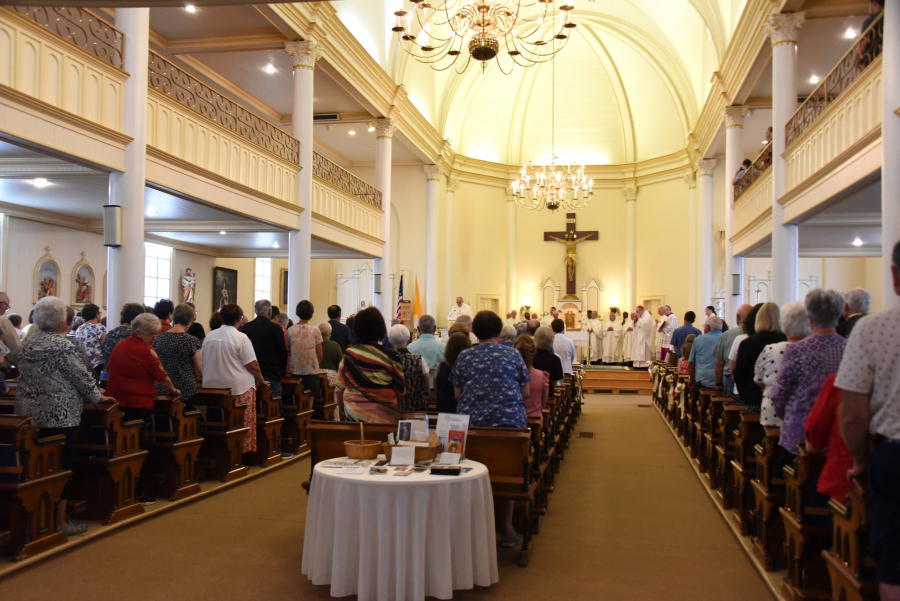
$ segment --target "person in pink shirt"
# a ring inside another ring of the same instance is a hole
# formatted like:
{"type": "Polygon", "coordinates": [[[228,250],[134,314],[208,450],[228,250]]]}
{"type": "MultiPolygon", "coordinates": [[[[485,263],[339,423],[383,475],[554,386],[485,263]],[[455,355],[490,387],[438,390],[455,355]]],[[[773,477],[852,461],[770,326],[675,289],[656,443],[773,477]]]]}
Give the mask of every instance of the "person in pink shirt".
{"type": "Polygon", "coordinates": [[[536,351],[533,339],[528,336],[520,336],[515,345],[515,349],[519,351],[523,359],[531,377],[530,385],[531,391],[529,398],[525,401],[527,413],[527,417],[535,417],[542,418],[542,412],[547,403],[549,391],[549,373],[533,368],[533,357],[536,351]]]}

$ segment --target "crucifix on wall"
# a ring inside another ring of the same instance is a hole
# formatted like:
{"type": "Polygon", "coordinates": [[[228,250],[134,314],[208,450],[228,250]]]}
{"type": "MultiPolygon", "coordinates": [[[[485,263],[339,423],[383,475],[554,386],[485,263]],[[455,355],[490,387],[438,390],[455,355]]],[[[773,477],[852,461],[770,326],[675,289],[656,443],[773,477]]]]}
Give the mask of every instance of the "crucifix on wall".
{"type": "Polygon", "coordinates": [[[566,288],[567,296],[575,298],[576,285],[575,276],[577,261],[576,245],[585,241],[599,241],[599,231],[576,231],[576,213],[566,213],[566,230],[562,232],[544,232],[544,241],[555,241],[565,244],[566,250],[564,258],[567,274],[567,284],[566,288]]]}

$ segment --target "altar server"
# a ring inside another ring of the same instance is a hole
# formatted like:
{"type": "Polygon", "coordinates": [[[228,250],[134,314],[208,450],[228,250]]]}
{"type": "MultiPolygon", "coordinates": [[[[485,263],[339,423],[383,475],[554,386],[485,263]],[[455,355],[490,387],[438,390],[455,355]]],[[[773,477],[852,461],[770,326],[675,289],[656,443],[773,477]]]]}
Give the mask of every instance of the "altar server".
{"type": "Polygon", "coordinates": [[[619,319],[618,309],[611,306],[609,315],[603,322],[601,328],[602,342],[601,357],[602,363],[609,364],[616,363],[618,359],[619,342],[622,335],[622,325],[619,319]]]}
{"type": "Polygon", "coordinates": [[[634,330],[633,346],[631,357],[634,368],[646,368],[652,357],[652,345],[654,330],[654,321],[650,314],[645,310],[643,306],[637,305],[636,312],[637,317],[635,321],[634,330]]]}
{"type": "Polygon", "coordinates": [[[620,345],[618,359],[619,363],[627,364],[631,362],[631,358],[634,334],[634,322],[633,313],[631,317],[628,312],[624,312],[621,322],[622,326],[622,335],[620,339],[620,345]]]}

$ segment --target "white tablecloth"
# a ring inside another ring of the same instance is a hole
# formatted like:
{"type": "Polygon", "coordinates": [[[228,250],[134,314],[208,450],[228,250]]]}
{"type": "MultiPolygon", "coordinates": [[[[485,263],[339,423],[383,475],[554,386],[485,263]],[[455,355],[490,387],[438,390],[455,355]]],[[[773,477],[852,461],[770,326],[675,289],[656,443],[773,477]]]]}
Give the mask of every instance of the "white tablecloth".
{"type": "Polygon", "coordinates": [[[498,580],[493,502],[488,471],[483,464],[465,460],[461,465],[475,469],[459,476],[435,476],[425,473],[401,477],[386,475],[339,475],[337,469],[315,466],[309,498],[301,571],[316,585],[330,584],[333,598],[357,594],[360,601],[420,600],[427,596],[450,600],[454,590],[472,589],[474,585],[489,586],[498,580]]]}

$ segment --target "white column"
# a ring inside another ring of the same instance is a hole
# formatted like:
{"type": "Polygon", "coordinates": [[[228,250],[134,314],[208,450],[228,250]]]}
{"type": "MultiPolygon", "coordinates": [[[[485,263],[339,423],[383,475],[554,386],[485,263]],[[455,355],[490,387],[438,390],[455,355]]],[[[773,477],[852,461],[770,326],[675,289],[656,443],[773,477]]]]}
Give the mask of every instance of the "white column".
{"type": "Polygon", "coordinates": [[[692,310],[698,315],[702,315],[697,299],[698,283],[698,241],[697,237],[698,225],[698,214],[696,180],[693,171],[683,176],[688,187],[689,217],[688,242],[689,246],[688,261],[689,265],[688,274],[689,287],[688,296],[688,310],[692,310]]]}
{"type": "Polygon", "coordinates": [[[8,291],[9,263],[9,216],[5,214],[0,213],[0,291],[8,291]]]}
{"type": "Polygon", "coordinates": [[[144,238],[145,184],[149,30],[149,8],[121,8],[116,11],[116,27],[125,34],[125,43],[123,69],[131,75],[124,83],[123,133],[134,139],[125,147],[124,172],[111,172],[109,182],[109,192],[110,204],[121,206],[121,247],[108,249],[107,307],[109,312],[116,315],[125,303],[132,302],[144,303],[144,265],[145,261],[144,238]]]}
{"type": "Polygon", "coordinates": [[[375,296],[375,304],[379,309],[388,324],[395,315],[395,308],[393,304],[392,283],[391,275],[393,264],[391,253],[391,176],[392,154],[392,136],[397,126],[396,120],[388,118],[383,118],[375,121],[376,133],[376,179],[375,186],[382,194],[382,222],[381,235],[384,242],[382,249],[382,257],[374,259],[374,270],[376,278],[381,277],[381,294],[375,296]]]}
{"type": "Polygon", "coordinates": [[[437,308],[438,286],[438,224],[440,169],[440,165],[423,165],[426,176],[426,262],[425,285],[425,306],[424,310],[428,315],[436,316],[437,308]]]}
{"type": "Polygon", "coordinates": [[[900,118],[894,113],[900,106],[900,36],[900,5],[895,1],[885,3],[884,14],[884,32],[882,68],[884,92],[883,102],[882,141],[882,228],[883,250],[882,259],[883,281],[883,305],[885,310],[900,305],[900,299],[894,291],[890,266],[893,247],[900,239],[900,172],[896,167],[897,158],[900,154],[900,118]]]}
{"type": "Polygon", "coordinates": [[[713,266],[713,233],[712,229],[713,211],[713,173],[717,161],[713,159],[703,159],[698,162],[698,193],[699,201],[698,212],[699,216],[698,257],[698,303],[701,310],[707,306],[713,305],[713,286],[712,282],[713,266]]]}
{"type": "Polygon", "coordinates": [[[501,311],[501,317],[505,317],[505,313],[516,307],[517,303],[516,293],[517,294],[516,264],[517,254],[517,204],[511,196],[507,198],[506,213],[506,232],[507,236],[506,255],[507,268],[506,289],[506,307],[500,307],[501,311]]]}
{"type": "Polygon", "coordinates": [[[739,169],[744,158],[743,143],[742,139],[744,118],[750,113],[748,107],[742,106],[730,106],[723,109],[722,114],[726,123],[726,147],[725,174],[729,179],[726,185],[725,196],[725,304],[725,320],[731,320],[736,313],[737,309],[742,303],[743,267],[743,257],[734,257],[732,238],[735,232],[734,223],[734,192],[733,177],[739,169]],[[736,289],[734,274],[739,275],[736,289]]]}
{"type": "Polygon", "coordinates": [[[311,208],[313,165],[313,111],[314,73],[316,62],[323,54],[322,48],[313,40],[297,42],[285,42],[285,50],[293,59],[292,135],[299,141],[299,161],[301,169],[298,178],[298,203],[304,210],[298,217],[298,229],[289,231],[288,266],[288,312],[292,315],[297,304],[302,300],[308,300],[310,296],[312,206],[311,208]]]}
{"type": "MultiPolygon", "coordinates": [[[[444,293],[445,301],[449,304],[442,307],[448,307],[455,297],[452,281],[452,274],[454,251],[455,247],[453,238],[454,230],[453,226],[454,220],[454,215],[453,208],[455,192],[459,186],[459,181],[458,177],[451,174],[448,178],[447,182],[445,216],[445,252],[444,256],[445,260],[444,273],[444,293]]],[[[438,320],[438,324],[444,323],[444,320],[449,311],[443,311],[441,316],[434,315],[438,320]]]]}
{"type": "Polygon", "coordinates": [[[626,276],[625,280],[626,306],[633,310],[637,304],[636,283],[636,199],[638,190],[636,184],[630,183],[623,186],[623,193],[626,199],[626,276]]]}
{"type": "Polygon", "coordinates": [[[774,197],[772,213],[772,288],[769,299],[782,306],[798,298],[799,258],[798,227],[794,225],[784,225],[784,212],[780,200],[785,194],[787,172],[783,154],[785,150],[785,126],[798,108],[796,70],[797,34],[806,14],[801,12],[771,15],[764,27],[772,42],[773,154],[773,173],[774,197]]]}

